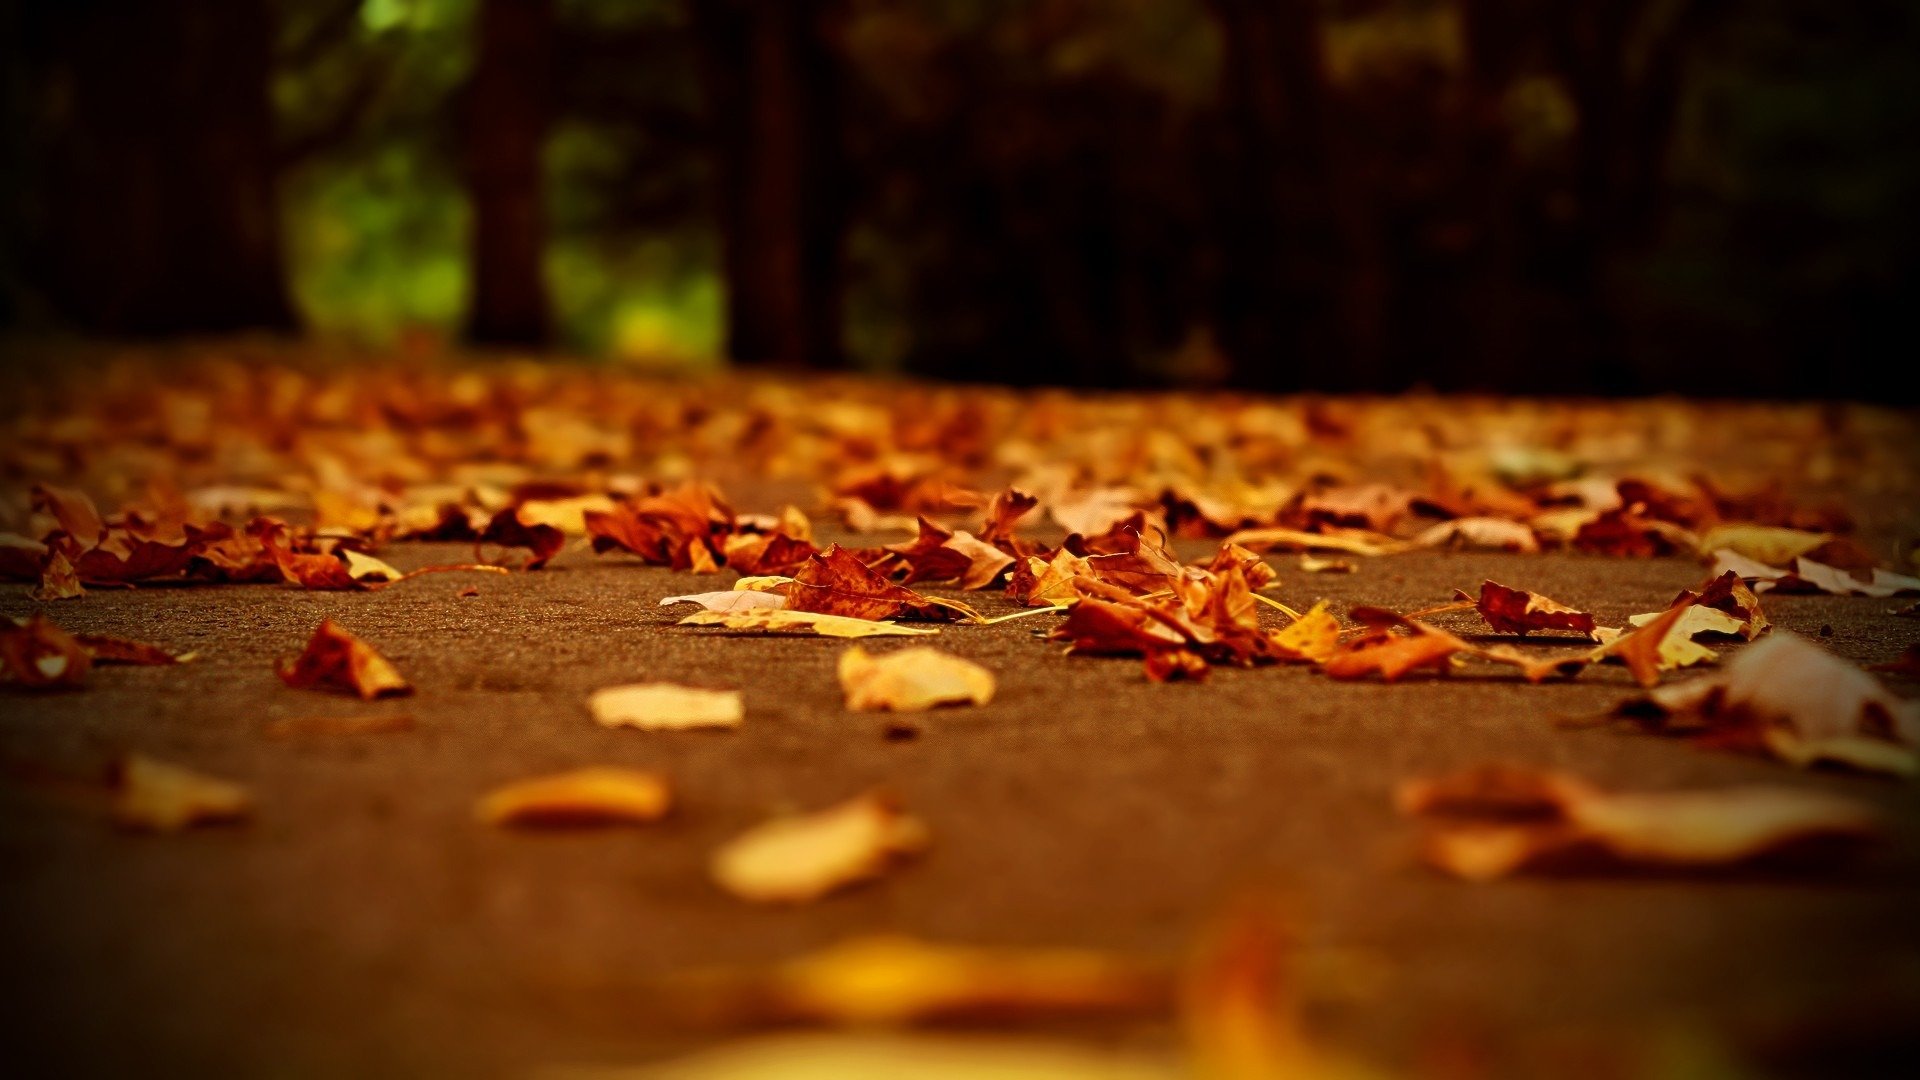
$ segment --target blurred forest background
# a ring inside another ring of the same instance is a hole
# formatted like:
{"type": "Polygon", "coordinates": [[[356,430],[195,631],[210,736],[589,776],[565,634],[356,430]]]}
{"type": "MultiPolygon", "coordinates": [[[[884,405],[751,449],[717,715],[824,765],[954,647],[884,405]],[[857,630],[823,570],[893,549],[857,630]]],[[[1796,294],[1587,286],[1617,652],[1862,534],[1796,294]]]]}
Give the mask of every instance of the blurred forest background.
{"type": "Polygon", "coordinates": [[[750,363],[1024,383],[1395,390],[1411,386],[1529,391],[1879,397],[1920,351],[1910,304],[1920,245],[1920,5],[1903,0],[425,0],[0,0],[5,115],[0,320],[19,333],[144,337],[301,330],[375,342],[565,350],[667,371],[750,363]]]}

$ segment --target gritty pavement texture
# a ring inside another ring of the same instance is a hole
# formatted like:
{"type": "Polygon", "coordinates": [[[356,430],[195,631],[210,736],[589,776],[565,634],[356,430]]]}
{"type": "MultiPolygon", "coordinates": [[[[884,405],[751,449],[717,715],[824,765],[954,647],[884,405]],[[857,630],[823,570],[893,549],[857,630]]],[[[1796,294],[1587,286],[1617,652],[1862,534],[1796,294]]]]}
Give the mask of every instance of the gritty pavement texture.
{"type": "MultiPolygon", "coordinates": [[[[1440,1045],[1485,1046],[1493,1073],[1532,1074],[1562,1049],[1707,1033],[1783,1074],[1832,1075],[1882,1052],[1910,1053],[1920,1002],[1920,805],[1912,785],[1792,769],[1588,721],[1633,692],[1623,669],[1597,669],[1573,684],[1526,686],[1502,670],[1388,685],[1334,682],[1305,669],[1217,670],[1204,685],[1149,685],[1136,661],[1070,657],[1035,636],[1046,617],[867,647],[933,643],[994,669],[1000,689],[991,706],[926,714],[918,738],[888,739],[886,716],[844,711],[833,668],[847,642],[679,627],[659,598],[728,584],[573,549],[546,571],[508,576],[429,575],[371,595],[250,586],[99,590],[46,608],[68,630],[128,635],[199,655],[181,668],[96,668],[84,690],[42,695],[5,688],[0,738],[0,962],[13,989],[0,1026],[12,1075],[517,1076],[553,1063],[639,1063],[731,1034],[677,1012],[660,979],[693,968],[770,963],[857,933],[892,930],[957,942],[1100,947],[1171,960],[1231,898],[1257,888],[1288,897],[1306,933],[1307,960],[1344,957],[1345,978],[1306,979],[1311,1025],[1333,1043],[1387,1066],[1416,1067],[1440,1045]],[[1651,790],[1763,782],[1847,792],[1886,810],[1894,837],[1862,862],[1814,877],[1523,877],[1481,886],[1445,879],[1418,865],[1389,797],[1397,781],[1492,759],[1572,769],[1605,786],[1651,790]],[[893,789],[934,831],[930,853],[882,880],[808,906],[771,910],[737,901],[712,884],[705,866],[713,847],[776,811],[819,807],[878,785],[893,789]],[[539,834],[477,825],[474,799],[503,781],[594,763],[664,770],[681,799],[659,826],[539,834]],[[248,784],[259,802],[252,824],[156,838],[115,831],[85,779],[131,749],[248,784]],[[584,704],[593,689],[646,678],[743,690],[748,718],[735,732],[647,733],[596,727],[584,704]],[[272,669],[329,616],[382,649],[418,688],[413,697],[373,703],[280,685],[272,669]],[[401,733],[274,740],[263,729],[280,717],[411,713],[417,728],[401,733]]],[[[1427,607],[1487,577],[1592,609],[1607,624],[1662,605],[1704,573],[1690,561],[1426,553],[1362,561],[1354,575],[1305,575],[1277,554],[1285,600],[1427,607]]],[[[1885,661],[1920,638],[1920,620],[1892,616],[1893,600],[1769,597],[1772,620],[1855,661],[1885,661]]],[[[1057,1030],[1109,1041],[1172,1044],[1165,1021],[1083,1022],[1057,1030]]],[[[403,569],[471,558],[456,545],[398,545],[383,554],[403,569]]],[[[41,607],[7,586],[0,611],[18,616],[41,607]]],[[[996,614],[1012,607],[993,593],[966,597],[996,614]]]]}

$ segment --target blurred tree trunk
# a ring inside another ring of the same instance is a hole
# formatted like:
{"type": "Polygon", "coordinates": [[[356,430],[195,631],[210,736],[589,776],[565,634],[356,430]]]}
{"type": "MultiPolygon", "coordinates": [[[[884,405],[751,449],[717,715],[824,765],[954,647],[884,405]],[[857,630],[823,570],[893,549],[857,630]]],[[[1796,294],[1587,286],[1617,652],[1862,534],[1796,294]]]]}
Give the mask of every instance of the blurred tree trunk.
{"type": "Polygon", "coordinates": [[[734,361],[822,368],[841,364],[842,247],[845,222],[837,182],[839,163],[838,71],[821,26],[827,5],[821,0],[770,3],[757,0],[697,0],[694,6],[715,157],[727,303],[727,351],[734,361]]]}
{"type": "Polygon", "coordinates": [[[70,0],[57,4],[28,4],[20,19],[24,61],[37,68],[39,92],[27,102],[27,274],[55,314],[84,330],[120,334],[184,334],[295,327],[282,260],[270,78],[274,35],[266,0],[181,0],[167,4],[130,0],[70,0]]]}
{"type": "Polygon", "coordinates": [[[543,150],[551,119],[554,24],[552,0],[484,0],[477,20],[477,61],[466,96],[465,143],[473,214],[470,306],[464,335],[476,344],[539,346],[549,343],[553,326],[543,268],[545,233],[543,150]]]}
{"type": "Polygon", "coordinates": [[[1232,144],[1232,178],[1219,225],[1223,251],[1222,335],[1240,383],[1264,389],[1294,389],[1306,383],[1334,388],[1378,385],[1386,269],[1357,176],[1333,129],[1320,55],[1318,6],[1306,0],[1209,0],[1224,41],[1222,80],[1232,144]]]}

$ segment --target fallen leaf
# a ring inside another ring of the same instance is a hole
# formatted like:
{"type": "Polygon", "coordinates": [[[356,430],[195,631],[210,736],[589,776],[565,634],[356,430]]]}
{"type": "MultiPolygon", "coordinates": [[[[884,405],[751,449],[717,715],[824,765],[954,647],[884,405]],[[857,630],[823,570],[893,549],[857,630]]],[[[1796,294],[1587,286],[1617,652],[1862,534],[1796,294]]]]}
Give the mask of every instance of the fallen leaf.
{"type": "Polygon", "coordinates": [[[1483,582],[1476,607],[1481,616],[1495,632],[1524,635],[1539,630],[1565,630],[1591,637],[1595,629],[1594,616],[1534,593],[1509,588],[1489,580],[1483,582]]]}
{"type": "Polygon", "coordinates": [[[134,666],[168,666],[184,662],[192,658],[192,654],[177,655],[153,644],[105,635],[83,635],[75,635],[75,639],[97,664],[120,664],[134,666]]]}
{"type": "Polygon", "coordinates": [[[1329,612],[1327,603],[1323,600],[1287,626],[1271,635],[1271,640],[1284,659],[1324,663],[1338,651],[1341,628],[1338,619],[1329,612]]]}
{"type": "Polygon", "coordinates": [[[785,595],[775,593],[736,589],[731,590],[665,597],[660,602],[660,607],[683,603],[694,603],[711,612],[732,612],[756,609],[780,609],[786,607],[785,595]]]}
{"type": "Polygon", "coordinates": [[[605,727],[629,726],[648,731],[738,727],[744,719],[744,704],[740,691],[695,688],[662,682],[654,682],[602,688],[589,697],[589,708],[596,722],[605,727]]]}
{"type": "Polygon", "coordinates": [[[798,630],[833,638],[860,638],[886,636],[922,636],[938,633],[938,628],[906,626],[894,623],[809,612],[763,607],[732,611],[699,611],[680,620],[678,625],[717,626],[738,630],[760,630],[772,632],[798,630]]]}
{"type": "Polygon", "coordinates": [[[971,613],[964,606],[931,599],[887,581],[838,544],[810,557],[785,589],[790,610],[872,620],[899,618],[948,621],[971,613]]]}
{"type": "Polygon", "coordinates": [[[291,661],[282,661],[276,665],[277,674],[288,686],[298,688],[325,687],[349,690],[368,700],[385,696],[410,694],[412,687],[393,665],[368,644],[326,618],[315,630],[302,653],[291,661]]]}
{"type": "Polygon", "coordinates": [[[240,821],[252,815],[252,799],[242,786],[140,755],[129,755],[117,763],[114,773],[113,817],[123,827],[161,832],[178,831],[194,825],[240,821]]]}
{"type": "Polygon", "coordinates": [[[93,655],[80,641],[54,624],[42,614],[36,613],[23,622],[8,620],[6,625],[0,626],[0,670],[8,680],[30,689],[48,689],[80,686],[84,681],[93,661],[93,655]]]}
{"type": "Polygon", "coordinates": [[[1624,705],[1621,711],[1650,720],[1665,730],[1697,734],[1727,747],[1765,752],[1795,763],[1832,762],[1881,772],[1908,773],[1914,770],[1915,747],[1920,747],[1920,703],[1906,701],[1888,690],[1871,675],[1797,635],[1777,633],[1740,651],[1719,673],[1662,690],[1624,705]],[[1863,747],[1858,740],[1876,740],[1882,747],[1863,747]]]}
{"type": "Polygon", "coordinates": [[[1694,642],[1689,634],[1677,631],[1694,606],[1682,603],[1674,606],[1636,629],[1598,647],[1588,655],[1594,664],[1615,658],[1624,663],[1642,688],[1657,685],[1663,672],[1714,661],[1718,657],[1712,650],[1694,642]]]}
{"type": "Polygon", "coordinates": [[[929,832],[919,820],[905,814],[891,796],[878,792],[862,795],[825,810],[802,816],[776,818],[751,829],[716,850],[712,863],[713,878],[724,888],[740,898],[761,903],[797,903],[815,900],[847,886],[879,876],[893,864],[924,849],[929,844],[929,832]]]}
{"type": "Polygon", "coordinates": [[[1423,854],[1430,863],[1450,875],[1473,881],[1488,881],[1522,870],[1614,870],[1638,867],[1671,870],[1704,870],[1743,865],[1762,857],[1812,849],[1850,848],[1880,834],[1879,820],[1869,806],[1830,794],[1772,786],[1684,792],[1609,794],[1567,774],[1507,766],[1485,766],[1437,779],[1413,781],[1400,787],[1397,801],[1403,813],[1436,821],[1423,840],[1423,854]]]}
{"type": "Polygon", "coordinates": [[[72,563],[64,550],[54,549],[48,556],[37,586],[29,592],[30,598],[43,603],[82,596],[86,591],[72,563]]]}
{"type": "Polygon", "coordinates": [[[1521,522],[1489,517],[1468,517],[1436,524],[1415,535],[1409,542],[1413,548],[1538,553],[1541,547],[1533,528],[1521,522]]]}
{"type": "Polygon", "coordinates": [[[966,704],[985,705],[991,701],[995,688],[995,678],[988,668],[923,645],[874,656],[857,645],[840,655],[838,674],[847,708],[862,711],[922,711],[941,705],[966,704]]]}
{"type": "Polygon", "coordinates": [[[475,813],[479,821],[487,825],[558,827],[657,822],[671,806],[670,790],[664,778],[654,773],[622,767],[603,766],[586,768],[509,783],[491,791],[478,802],[475,813]]]}
{"type": "Polygon", "coordinates": [[[1700,536],[1698,547],[1704,552],[1728,551],[1767,566],[1785,567],[1834,539],[1830,534],[1751,524],[1733,524],[1713,527],[1700,536]]]}
{"type": "Polygon", "coordinates": [[[1326,660],[1323,669],[1328,676],[1337,679],[1355,679],[1377,674],[1384,682],[1393,682],[1416,670],[1431,669],[1444,673],[1449,670],[1453,656],[1472,649],[1471,645],[1452,634],[1420,623],[1408,623],[1411,635],[1398,635],[1384,629],[1356,640],[1326,660]]]}

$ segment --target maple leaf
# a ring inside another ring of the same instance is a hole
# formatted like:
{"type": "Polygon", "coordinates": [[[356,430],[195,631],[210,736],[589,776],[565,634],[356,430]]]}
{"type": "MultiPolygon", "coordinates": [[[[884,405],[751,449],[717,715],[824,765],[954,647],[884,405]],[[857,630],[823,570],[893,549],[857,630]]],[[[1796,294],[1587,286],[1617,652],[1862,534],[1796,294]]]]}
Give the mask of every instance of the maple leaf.
{"type": "Polygon", "coordinates": [[[918,521],[919,535],[914,541],[884,548],[906,563],[909,570],[901,583],[911,584],[917,581],[958,582],[961,588],[975,590],[989,587],[1014,565],[1014,557],[967,532],[951,530],[921,517],[918,521]]]}
{"type": "Polygon", "coordinates": [[[622,503],[610,511],[589,510],[583,515],[585,528],[595,551],[603,553],[620,547],[651,563],[706,572],[717,566],[716,545],[735,530],[735,514],[716,490],[706,485],[688,482],[666,492],[622,503]]]}
{"type": "MultiPolygon", "coordinates": [[[[1683,591],[1673,602],[1673,606],[1686,605],[1689,609],[1670,633],[1697,640],[1702,635],[1736,637],[1751,641],[1770,629],[1770,623],[1762,611],[1757,596],[1734,571],[1730,570],[1694,589],[1683,591]]],[[[1635,626],[1644,626],[1661,617],[1664,611],[1631,616],[1628,622],[1635,626]]]]}
{"type": "Polygon", "coordinates": [[[55,549],[48,553],[38,585],[28,593],[36,601],[46,602],[76,598],[85,594],[85,590],[74,567],[65,550],[55,549]]]}
{"type": "Polygon", "coordinates": [[[722,544],[721,557],[726,566],[744,575],[791,575],[820,550],[808,540],[777,532],[770,534],[738,534],[727,537],[722,544]]]}
{"type": "Polygon", "coordinates": [[[998,546],[1013,541],[1015,528],[1020,521],[1039,505],[1039,499],[1035,496],[1016,488],[1008,488],[994,495],[986,508],[979,538],[987,544],[998,546]]]}
{"type": "Polygon", "coordinates": [[[1422,841],[1423,856],[1438,869],[1469,881],[1488,881],[1522,870],[1613,870],[1636,867],[1700,870],[1742,865],[1763,857],[1820,844],[1844,851],[1880,834],[1880,822],[1872,809],[1851,799],[1787,788],[1753,787],[1709,791],[1609,794],[1567,774],[1509,766],[1484,766],[1436,779],[1412,781],[1401,786],[1396,798],[1402,813],[1436,821],[1422,841]]]}
{"type": "Polygon", "coordinates": [[[476,817],[484,824],[503,826],[557,827],[651,823],[665,816],[672,802],[669,784],[656,773],[621,767],[597,766],[512,782],[487,793],[476,806],[476,817]]]}
{"type": "Polygon", "coordinates": [[[413,689],[397,669],[371,646],[326,618],[315,630],[302,653],[291,661],[282,661],[275,668],[287,686],[298,688],[327,687],[349,690],[366,700],[387,696],[409,694],[413,689]]]}
{"type": "Polygon", "coordinates": [[[1515,589],[1488,580],[1483,582],[1475,608],[1495,632],[1523,635],[1540,630],[1564,630],[1592,637],[1596,624],[1592,614],[1575,609],[1538,594],[1515,589]]]}
{"type": "Polygon", "coordinates": [[[797,903],[811,901],[848,886],[879,876],[890,866],[924,849],[930,841],[926,826],[903,811],[892,795],[874,791],[812,814],[774,819],[747,831],[716,850],[712,862],[713,877],[724,889],[743,899],[763,903],[797,903]]]}
{"type": "Polygon", "coordinates": [[[855,710],[923,711],[941,705],[965,704],[984,705],[992,700],[996,683],[992,672],[975,663],[928,647],[910,647],[876,657],[856,645],[841,655],[837,669],[847,708],[855,710]]]}
{"type": "Polygon", "coordinates": [[[589,710],[597,723],[605,727],[627,726],[649,731],[739,727],[745,716],[742,696],[739,691],[703,689],[661,682],[654,682],[605,688],[595,691],[589,699],[589,710]]]}
{"type": "Polygon", "coordinates": [[[1312,532],[1280,527],[1261,527],[1237,531],[1226,538],[1225,543],[1238,545],[1259,553],[1277,548],[1293,551],[1328,551],[1361,556],[1375,556],[1391,554],[1405,549],[1405,544],[1390,537],[1361,531],[1312,532]]]}
{"type": "Polygon", "coordinates": [[[935,601],[886,580],[837,543],[821,553],[811,556],[785,588],[790,610],[873,620],[895,618],[947,621],[973,614],[963,606],[944,601],[935,601]]]}

